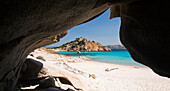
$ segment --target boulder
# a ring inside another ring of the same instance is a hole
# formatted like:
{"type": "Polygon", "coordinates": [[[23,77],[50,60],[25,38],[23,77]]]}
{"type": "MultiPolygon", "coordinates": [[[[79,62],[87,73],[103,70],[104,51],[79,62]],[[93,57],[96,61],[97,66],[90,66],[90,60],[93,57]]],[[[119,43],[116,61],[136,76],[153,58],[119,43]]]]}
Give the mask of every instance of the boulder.
{"type": "Polygon", "coordinates": [[[28,60],[27,58],[24,64],[27,66],[25,67],[23,67],[21,68],[25,70],[20,72],[22,73],[23,74],[21,78],[20,79],[20,80],[24,80],[35,79],[38,77],[38,74],[43,67],[43,64],[40,62],[33,59],[28,58],[28,60]]]}
{"type": "Polygon", "coordinates": [[[55,79],[56,78],[50,77],[49,78],[40,80],[39,85],[36,89],[40,89],[52,87],[56,87],[55,82],[54,78],[55,79]]]}

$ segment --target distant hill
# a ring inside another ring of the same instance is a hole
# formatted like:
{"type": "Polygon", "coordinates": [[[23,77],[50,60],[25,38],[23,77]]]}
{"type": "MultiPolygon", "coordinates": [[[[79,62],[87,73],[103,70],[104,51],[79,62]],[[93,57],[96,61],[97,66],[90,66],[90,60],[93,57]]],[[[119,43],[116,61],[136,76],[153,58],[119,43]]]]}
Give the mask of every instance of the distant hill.
{"type": "Polygon", "coordinates": [[[106,47],[110,48],[111,49],[127,49],[122,45],[107,45],[106,47]]]}
{"type": "Polygon", "coordinates": [[[62,45],[63,46],[58,47],[54,47],[54,49],[57,49],[61,51],[112,51],[110,49],[104,46],[100,43],[93,41],[91,41],[85,38],[79,37],[81,38],[76,38],[75,40],[62,45]]]}

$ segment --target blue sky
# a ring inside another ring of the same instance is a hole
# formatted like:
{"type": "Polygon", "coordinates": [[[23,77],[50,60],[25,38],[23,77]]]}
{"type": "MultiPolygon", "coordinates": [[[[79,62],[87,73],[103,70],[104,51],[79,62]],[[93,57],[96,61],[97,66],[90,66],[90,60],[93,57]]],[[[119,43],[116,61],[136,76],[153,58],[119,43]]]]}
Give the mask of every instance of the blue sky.
{"type": "Polygon", "coordinates": [[[86,38],[92,41],[93,40],[97,42],[99,42],[104,45],[112,45],[121,44],[119,38],[119,33],[120,25],[121,21],[120,23],[120,18],[109,19],[110,15],[110,10],[107,10],[106,12],[97,18],[87,23],[76,26],[69,30],[69,32],[64,38],[60,39],[60,42],[47,46],[48,47],[52,47],[59,46],[63,44],[71,41],[77,39],[75,38],[81,37],[86,38]]]}

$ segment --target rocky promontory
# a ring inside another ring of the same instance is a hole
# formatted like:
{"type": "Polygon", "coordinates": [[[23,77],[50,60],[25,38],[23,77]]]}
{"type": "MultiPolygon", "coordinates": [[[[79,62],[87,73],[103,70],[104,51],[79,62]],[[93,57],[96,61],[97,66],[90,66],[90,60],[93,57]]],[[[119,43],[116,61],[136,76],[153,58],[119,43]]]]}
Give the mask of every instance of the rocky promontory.
{"type": "Polygon", "coordinates": [[[110,48],[111,49],[127,49],[122,45],[107,45],[106,47],[110,48]]]}
{"type": "Polygon", "coordinates": [[[62,45],[63,46],[55,47],[52,48],[57,49],[61,51],[77,51],[75,52],[79,51],[81,52],[94,51],[111,51],[111,49],[104,46],[100,43],[99,42],[91,41],[85,38],[79,37],[81,38],[76,38],[75,40],[62,45]]]}

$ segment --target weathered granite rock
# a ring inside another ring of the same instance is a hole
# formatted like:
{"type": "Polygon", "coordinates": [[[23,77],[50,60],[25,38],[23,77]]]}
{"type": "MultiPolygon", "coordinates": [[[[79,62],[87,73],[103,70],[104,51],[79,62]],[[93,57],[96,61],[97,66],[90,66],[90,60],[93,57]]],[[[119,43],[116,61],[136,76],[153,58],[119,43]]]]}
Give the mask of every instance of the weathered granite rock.
{"type": "Polygon", "coordinates": [[[40,81],[35,79],[38,79],[38,76],[40,72],[43,67],[43,64],[40,62],[33,59],[28,58],[28,60],[27,58],[21,69],[20,76],[19,74],[19,79],[17,83],[17,84],[19,88],[23,87],[37,84],[37,83],[40,81]]]}
{"type": "Polygon", "coordinates": [[[170,21],[169,15],[170,17],[170,13],[167,13],[166,9],[170,9],[168,1],[166,1],[162,2],[161,0],[157,0],[153,2],[151,1],[141,1],[127,5],[122,5],[121,10],[121,21],[120,37],[121,41],[130,53],[132,57],[134,60],[143,64],[150,67],[152,70],[160,75],[170,77],[170,47],[169,49],[170,43],[170,38],[169,34],[170,26],[169,20],[170,21]]]}
{"type": "Polygon", "coordinates": [[[89,21],[99,16],[106,10],[111,7],[111,18],[120,16],[122,22],[120,34],[122,43],[123,43],[130,53],[132,55],[133,59],[150,67],[157,73],[164,76],[170,77],[170,69],[169,71],[170,64],[169,59],[170,53],[169,42],[170,38],[168,30],[170,30],[169,23],[169,14],[167,11],[170,5],[169,1],[156,0],[152,1],[140,0],[77,0],[49,0],[45,1],[35,0],[1,0],[0,3],[0,41],[0,90],[3,91],[7,91],[16,90],[16,84],[20,74],[20,71],[28,54],[36,48],[57,42],[59,39],[58,35],[66,35],[65,30],[66,31],[75,26],[89,21]]]}
{"type": "Polygon", "coordinates": [[[97,44],[95,41],[91,41],[85,38],[79,37],[81,38],[76,38],[75,40],[62,45],[63,46],[57,47],[55,47],[53,48],[61,51],[77,51],[75,52],[82,51],[112,51],[110,49],[97,42],[97,44]]]}
{"type": "Polygon", "coordinates": [[[52,87],[56,87],[54,78],[52,77],[48,77],[50,78],[40,80],[39,85],[36,89],[40,89],[52,87]]]}
{"type": "Polygon", "coordinates": [[[22,71],[21,70],[22,76],[20,79],[20,80],[24,80],[35,79],[38,77],[38,74],[43,67],[43,64],[40,62],[33,59],[28,59],[30,58],[26,59],[25,63],[24,64],[26,65],[26,71],[25,69],[25,67],[21,67],[24,68],[25,71],[22,71]]]}
{"type": "MultiPolygon", "coordinates": [[[[65,70],[64,70],[56,65],[55,63],[46,62],[39,59],[34,58],[30,56],[26,61],[27,62],[23,63],[28,65],[28,68],[24,72],[21,71],[21,73],[23,73],[25,72],[28,75],[22,75],[20,79],[19,79],[17,84],[18,88],[26,89],[23,91],[32,91],[31,89],[35,88],[35,91],[51,91],[51,88],[55,90],[53,91],[65,91],[70,90],[74,91],[81,90],[81,88],[74,87],[77,86],[83,87],[83,89],[87,88],[82,86],[84,86],[84,82],[83,84],[82,81],[78,76],[77,78],[76,75],[69,73],[65,70]],[[65,89],[63,89],[63,85],[66,84],[65,89]],[[73,89],[67,89],[71,87],[73,89]],[[30,86],[34,86],[35,87],[30,87],[30,86]],[[29,87],[30,88],[25,88],[25,87],[29,87]],[[29,72],[32,71],[32,73],[29,72]],[[55,84],[57,83],[58,85],[55,84]],[[43,69],[42,67],[43,65],[43,69]],[[73,77],[74,75],[75,77],[73,77]],[[39,86],[36,86],[37,85],[39,86]],[[76,90],[73,90],[74,89],[76,90]]],[[[67,64],[62,64],[65,65],[67,64]]],[[[25,68],[24,66],[23,68],[25,68]]]]}

